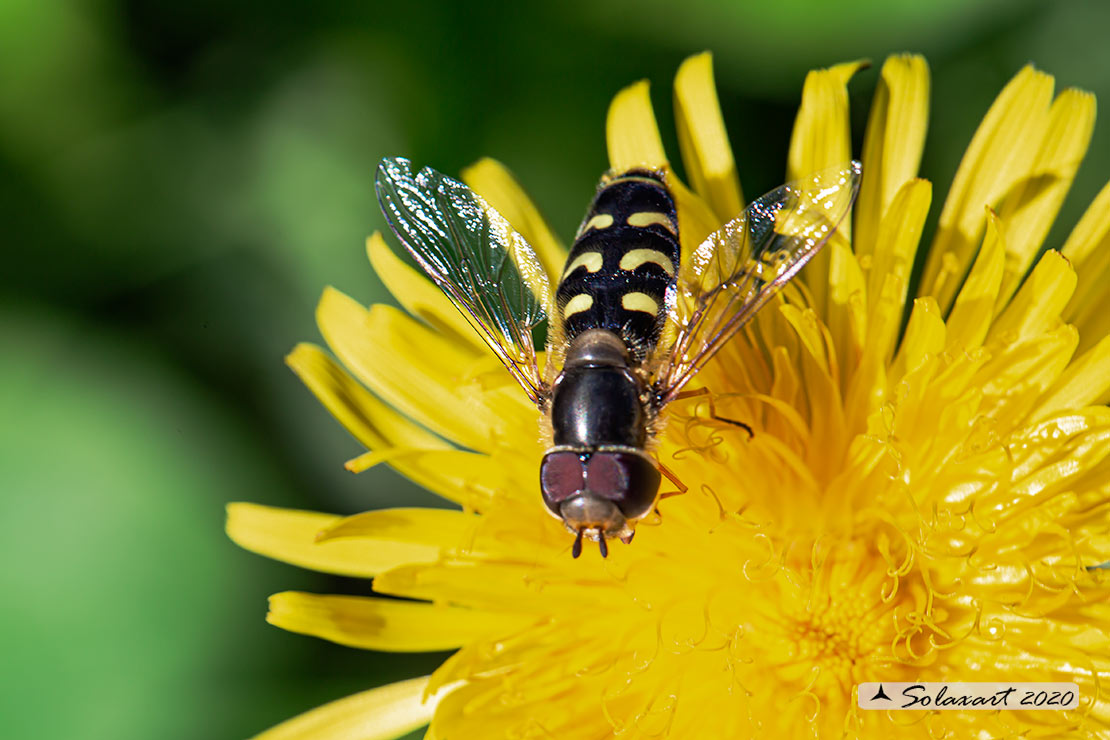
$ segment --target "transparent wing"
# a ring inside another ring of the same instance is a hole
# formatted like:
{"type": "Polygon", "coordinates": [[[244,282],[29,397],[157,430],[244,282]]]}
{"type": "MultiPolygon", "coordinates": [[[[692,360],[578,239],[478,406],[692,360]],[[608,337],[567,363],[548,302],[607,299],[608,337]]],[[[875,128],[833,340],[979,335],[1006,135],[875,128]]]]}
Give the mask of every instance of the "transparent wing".
{"type": "Polygon", "coordinates": [[[668,301],[674,339],[667,356],[654,375],[655,398],[660,406],[672,401],[679,391],[729,339],[777,294],[824,245],[850,210],[858,189],[861,167],[854,161],[844,167],[827,170],[782,186],[751,203],[743,213],[706,239],[684,263],[668,301]]]}
{"type": "Polygon", "coordinates": [[[462,183],[427,167],[413,174],[411,162],[402,158],[385,158],[379,165],[376,178],[377,197],[391,229],[417,262],[454,303],[537,405],[542,404],[547,390],[537,364],[531,330],[550,314],[551,292],[547,276],[530,245],[490,205],[462,183]]]}

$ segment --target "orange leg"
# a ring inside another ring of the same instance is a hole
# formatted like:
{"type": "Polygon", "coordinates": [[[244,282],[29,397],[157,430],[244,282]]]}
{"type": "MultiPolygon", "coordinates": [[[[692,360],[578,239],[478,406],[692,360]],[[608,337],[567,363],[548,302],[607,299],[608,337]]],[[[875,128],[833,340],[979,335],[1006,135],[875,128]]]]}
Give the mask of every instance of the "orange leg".
{"type": "Polygon", "coordinates": [[[697,389],[682,391],[674,397],[676,401],[706,395],[709,408],[710,418],[742,428],[746,431],[750,439],[754,437],[753,429],[746,423],[718,415],[715,408],[713,396],[707,387],[697,389]]]}
{"type": "Polygon", "coordinates": [[[660,494],[659,499],[661,501],[667,498],[683,494],[688,491],[688,487],[671,471],[659,461],[656,461],[660,471],[670,482],[676,486],[678,490],[660,494]]]}

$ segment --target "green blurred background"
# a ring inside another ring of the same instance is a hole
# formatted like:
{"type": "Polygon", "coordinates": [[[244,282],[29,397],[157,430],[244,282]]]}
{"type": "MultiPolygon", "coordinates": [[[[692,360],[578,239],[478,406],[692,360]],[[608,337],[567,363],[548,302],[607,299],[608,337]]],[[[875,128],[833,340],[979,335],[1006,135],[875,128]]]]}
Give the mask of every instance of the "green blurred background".
{"type": "MultiPolygon", "coordinates": [[[[1110,101],[1110,4],[880,0],[845,2],[568,2],[543,6],[428,0],[389,5],[341,0],[316,3],[0,0],[0,211],[3,251],[0,299],[0,506],[3,607],[0,611],[0,734],[12,738],[240,738],[328,700],[433,669],[443,657],[364,653],[281,631],[263,623],[267,594],[286,589],[357,593],[367,584],[308,573],[240,551],[223,536],[223,505],[234,499],[345,513],[386,505],[436,503],[385,467],[352,477],[340,464],[361,451],[284,367],[281,356],[299,340],[317,340],[312,311],[323,286],[332,284],[366,302],[390,300],[364,260],[363,239],[382,224],[371,190],[377,159],[400,153],[452,173],[484,154],[509,164],[563,237],[570,238],[605,163],[603,123],[609,96],[631,81],[648,76],[671,153],[670,83],[682,58],[706,48],[714,51],[718,84],[746,192],[752,196],[780,183],[795,108],[807,68],[867,56],[877,63],[852,86],[858,141],[880,62],[891,51],[925,52],[934,73],[933,114],[923,173],[945,188],[978,121],[1000,88],[1027,60],[1110,101]]],[[[1108,176],[1110,137],[1101,126],[1049,244],[1057,245],[1108,176]]]]}

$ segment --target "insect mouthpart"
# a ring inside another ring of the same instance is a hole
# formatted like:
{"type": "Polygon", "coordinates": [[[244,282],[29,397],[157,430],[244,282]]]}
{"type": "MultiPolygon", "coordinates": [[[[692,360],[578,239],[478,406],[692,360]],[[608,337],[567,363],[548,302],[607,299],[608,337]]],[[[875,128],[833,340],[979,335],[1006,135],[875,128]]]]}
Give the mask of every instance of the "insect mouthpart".
{"type": "Polygon", "coordinates": [[[587,491],[564,501],[557,509],[567,528],[580,536],[585,532],[596,531],[598,540],[604,542],[606,537],[622,537],[632,534],[624,515],[613,501],[592,494],[587,491]]]}
{"type": "MultiPolygon", "coordinates": [[[[577,533],[572,549],[572,557],[576,559],[581,555],[583,538],[588,530],[580,529],[577,533]]],[[[608,554],[608,546],[605,536],[598,530],[596,536],[591,533],[590,538],[598,542],[600,552],[603,558],[607,558],[608,554]]],[[[619,538],[626,544],[631,543],[634,533],[630,533],[625,536],[619,538]]]]}

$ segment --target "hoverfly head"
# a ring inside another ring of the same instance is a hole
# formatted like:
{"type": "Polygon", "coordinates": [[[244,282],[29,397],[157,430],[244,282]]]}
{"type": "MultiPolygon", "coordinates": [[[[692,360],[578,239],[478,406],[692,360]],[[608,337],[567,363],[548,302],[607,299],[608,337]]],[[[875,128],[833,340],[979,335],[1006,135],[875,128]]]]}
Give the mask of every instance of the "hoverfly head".
{"type": "Polygon", "coordinates": [[[552,514],[563,520],[568,530],[576,534],[575,558],[581,549],[582,535],[599,541],[603,555],[608,551],[604,543],[605,538],[619,537],[626,541],[632,537],[632,525],[651,510],[658,492],[661,476],[646,454],[630,449],[603,448],[596,450],[556,450],[545,455],[541,468],[541,486],[544,503],[552,514]]]}

